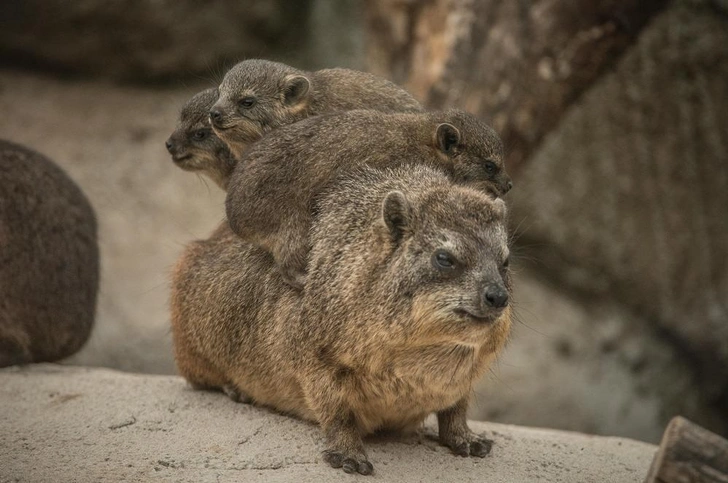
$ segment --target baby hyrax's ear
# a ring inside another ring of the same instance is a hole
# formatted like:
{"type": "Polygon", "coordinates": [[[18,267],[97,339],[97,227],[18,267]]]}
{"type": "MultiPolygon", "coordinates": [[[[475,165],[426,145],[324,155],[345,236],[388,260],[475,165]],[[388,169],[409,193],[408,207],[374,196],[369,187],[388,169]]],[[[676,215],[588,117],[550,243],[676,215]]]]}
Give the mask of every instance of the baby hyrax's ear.
{"type": "Polygon", "coordinates": [[[291,75],[285,79],[283,88],[285,104],[290,105],[296,105],[306,98],[310,88],[310,80],[304,76],[298,75],[291,75]]]}
{"type": "Polygon", "coordinates": [[[453,125],[449,123],[442,123],[437,126],[435,133],[435,143],[438,149],[447,155],[451,155],[456,153],[461,140],[461,136],[459,130],[453,125]]]}
{"type": "Polygon", "coordinates": [[[401,241],[407,231],[411,216],[411,207],[409,202],[401,191],[391,191],[386,196],[382,205],[382,216],[391,236],[393,241],[397,242],[401,241]]]}

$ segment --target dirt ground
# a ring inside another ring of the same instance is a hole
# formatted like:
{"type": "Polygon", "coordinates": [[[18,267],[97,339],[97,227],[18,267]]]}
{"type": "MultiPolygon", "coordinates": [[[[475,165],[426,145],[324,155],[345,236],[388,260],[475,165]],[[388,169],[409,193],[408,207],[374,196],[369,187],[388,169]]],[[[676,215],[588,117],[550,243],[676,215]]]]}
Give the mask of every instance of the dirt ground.
{"type": "MultiPolygon", "coordinates": [[[[160,89],[117,86],[101,82],[60,80],[13,70],[0,70],[0,136],[36,149],[57,162],[82,186],[98,214],[102,265],[96,327],[87,346],[69,361],[73,364],[110,367],[133,372],[174,374],[168,311],[169,272],[184,245],[191,240],[206,237],[224,217],[223,194],[213,183],[175,168],[163,145],[173,128],[181,105],[191,94],[208,86],[204,83],[160,89]]],[[[500,362],[479,388],[472,416],[500,422],[570,429],[592,433],[626,436],[656,442],[676,406],[694,404],[685,393],[691,380],[671,348],[638,328],[629,315],[607,304],[584,305],[538,279],[531,271],[519,270],[516,274],[517,323],[511,343],[500,362]]]]}

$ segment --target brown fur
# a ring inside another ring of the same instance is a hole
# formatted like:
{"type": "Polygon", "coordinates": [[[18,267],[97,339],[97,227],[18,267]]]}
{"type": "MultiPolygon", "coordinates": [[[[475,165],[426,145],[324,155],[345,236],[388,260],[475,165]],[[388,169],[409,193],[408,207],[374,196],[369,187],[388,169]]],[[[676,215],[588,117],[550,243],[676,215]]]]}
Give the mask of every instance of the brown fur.
{"type": "Polygon", "coordinates": [[[227,146],[213,131],[209,119],[209,110],[218,99],[217,88],[211,88],[197,94],[185,103],[181,111],[179,121],[175,130],[170,136],[165,144],[176,165],[185,170],[205,174],[224,190],[227,188],[227,183],[236,163],[235,159],[227,146]]]}
{"type": "Polygon", "coordinates": [[[0,367],[31,362],[53,361],[69,356],[79,350],[89,337],[94,319],[99,272],[99,258],[96,220],[92,207],[77,185],[57,166],[45,157],[22,146],[0,140],[0,367]]]}
{"type": "Polygon", "coordinates": [[[260,404],[319,423],[327,438],[326,460],[333,466],[366,474],[372,471],[360,437],[379,429],[409,429],[419,425],[430,412],[438,413],[441,441],[459,455],[485,456],[490,443],[468,430],[465,415],[472,386],[505,344],[511,326],[507,300],[496,307],[487,303],[487,293],[510,291],[504,203],[473,189],[452,184],[443,174],[423,166],[388,170],[363,169],[336,181],[321,201],[321,213],[313,228],[310,274],[303,294],[285,283],[269,253],[236,237],[225,224],[208,240],[195,242],[186,251],[175,270],[172,299],[172,321],[177,363],[182,375],[198,387],[233,387],[260,404]],[[434,256],[446,249],[456,261],[451,269],[436,268],[434,256]]]}
{"type": "Polygon", "coordinates": [[[465,183],[497,195],[504,195],[512,185],[504,166],[502,143],[494,131],[471,115],[459,110],[425,113],[385,113],[358,110],[334,115],[314,117],[279,129],[253,145],[243,156],[231,178],[226,203],[227,215],[232,228],[239,236],[262,247],[271,252],[288,282],[299,288],[304,284],[309,243],[308,236],[315,198],[337,174],[364,164],[379,167],[393,167],[406,164],[426,164],[442,170],[458,183],[465,183]]]}
{"type": "Polygon", "coordinates": [[[213,128],[220,138],[224,140],[238,160],[249,145],[259,139],[266,133],[278,127],[296,122],[310,116],[356,109],[370,109],[388,112],[420,112],[424,109],[407,91],[385,79],[367,73],[346,69],[327,69],[314,72],[304,72],[284,64],[258,59],[252,59],[241,62],[228,71],[219,87],[219,99],[210,111],[213,128]],[[243,104],[246,99],[253,99],[254,105],[247,107],[243,104]]]}

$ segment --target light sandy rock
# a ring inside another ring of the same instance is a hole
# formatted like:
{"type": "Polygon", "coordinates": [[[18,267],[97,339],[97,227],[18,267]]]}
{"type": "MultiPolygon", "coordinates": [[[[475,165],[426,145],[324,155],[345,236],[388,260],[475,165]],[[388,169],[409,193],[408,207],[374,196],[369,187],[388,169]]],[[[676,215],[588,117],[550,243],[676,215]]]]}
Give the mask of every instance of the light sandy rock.
{"type": "Polygon", "coordinates": [[[366,444],[376,471],[372,477],[350,476],[328,467],[320,458],[324,442],[316,426],[245,404],[234,403],[221,393],[192,391],[179,377],[128,374],[105,369],[48,365],[0,370],[0,482],[144,482],[148,481],[207,482],[332,482],[356,478],[362,481],[391,481],[528,482],[537,481],[582,483],[591,481],[629,483],[642,482],[657,447],[627,439],[486,423],[473,422],[470,427],[491,437],[495,443],[491,454],[483,459],[457,457],[431,439],[434,432],[431,423],[419,433],[408,436],[389,435],[370,438],[366,444]]]}

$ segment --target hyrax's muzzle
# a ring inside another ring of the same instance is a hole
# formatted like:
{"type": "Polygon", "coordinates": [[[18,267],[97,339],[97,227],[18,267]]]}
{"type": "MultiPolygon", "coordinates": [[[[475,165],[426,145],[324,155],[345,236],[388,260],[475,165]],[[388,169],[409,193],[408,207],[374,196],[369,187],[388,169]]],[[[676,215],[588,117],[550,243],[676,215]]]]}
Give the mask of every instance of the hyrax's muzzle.
{"type": "Polygon", "coordinates": [[[173,161],[178,164],[182,163],[190,157],[190,155],[185,148],[184,144],[173,134],[169,137],[165,143],[166,148],[172,157],[173,161]]]}
{"type": "Polygon", "coordinates": [[[225,104],[218,100],[212,107],[209,112],[209,118],[211,123],[216,130],[223,130],[228,129],[234,126],[230,119],[231,115],[225,104]]]}
{"type": "Polygon", "coordinates": [[[476,293],[469,303],[465,302],[457,311],[477,322],[488,323],[494,322],[508,305],[509,301],[509,294],[504,284],[500,281],[492,281],[486,283],[483,288],[476,293]]]}

